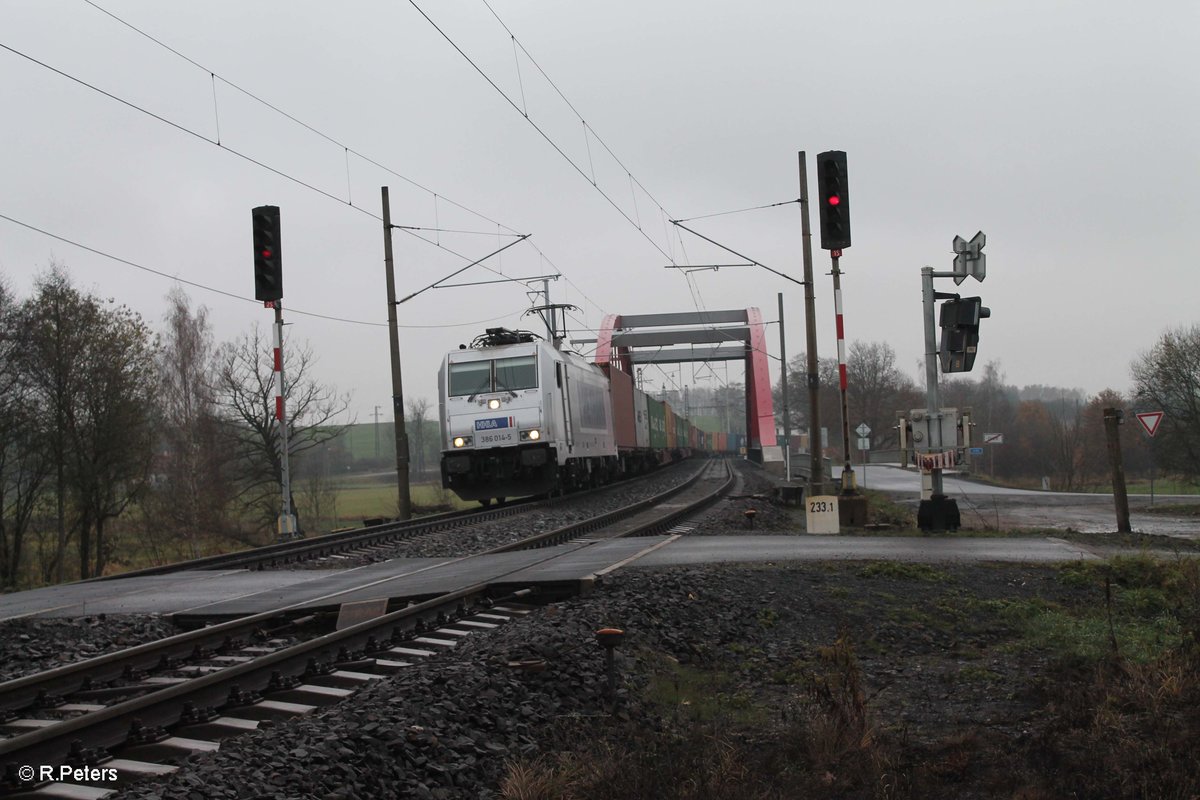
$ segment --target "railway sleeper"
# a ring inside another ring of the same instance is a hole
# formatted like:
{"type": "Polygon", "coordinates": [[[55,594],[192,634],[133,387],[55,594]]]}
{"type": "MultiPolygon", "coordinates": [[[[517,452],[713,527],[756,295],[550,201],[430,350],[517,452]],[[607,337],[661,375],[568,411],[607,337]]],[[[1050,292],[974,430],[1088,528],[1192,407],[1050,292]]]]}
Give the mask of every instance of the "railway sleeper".
{"type": "MultiPolygon", "coordinates": [[[[458,641],[472,633],[489,631],[533,610],[513,604],[503,604],[456,619],[457,614],[439,617],[439,625],[420,626],[410,637],[374,648],[369,653],[339,660],[336,665],[312,664],[302,682],[280,675],[265,692],[266,697],[233,687],[220,710],[187,705],[173,731],[132,725],[129,738],[117,748],[117,758],[101,750],[81,750],[71,763],[117,769],[117,787],[137,779],[164,777],[178,768],[169,762],[185,760],[189,755],[220,750],[222,741],[259,728],[262,721],[278,721],[310,715],[320,707],[332,705],[353,694],[355,690],[412,665],[416,659],[429,658],[456,646],[458,641]]],[[[83,780],[77,783],[50,781],[22,787],[10,797],[43,800],[100,800],[114,793],[114,784],[83,780]]],[[[217,657],[208,652],[200,654],[221,664],[171,665],[172,671],[205,675],[251,660],[254,655],[269,655],[287,644],[281,640],[270,640],[264,645],[244,647],[217,657]]],[[[36,719],[10,715],[0,726],[18,736],[53,727],[59,719],[36,719]]],[[[96,703],[66,702],[56,697],[51,708],[38,708],[38,712],[62,718],[104,709],[96,703]]],[[[187,678],[152,676],[141,679],[146,686],[160,687],[186,682],[187,678]]]]}

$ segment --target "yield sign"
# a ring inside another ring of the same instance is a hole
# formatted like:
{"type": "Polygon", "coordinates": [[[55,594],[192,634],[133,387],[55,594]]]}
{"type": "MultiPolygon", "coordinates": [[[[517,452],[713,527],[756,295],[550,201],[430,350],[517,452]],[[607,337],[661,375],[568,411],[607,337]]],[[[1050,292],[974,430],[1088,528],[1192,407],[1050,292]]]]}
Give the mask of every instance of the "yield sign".
{"type": "Polygon", "coordinates": [[[1148,436],[1154,437],[1164,415],[1163,411],[1154,411],[1152,412],[1142,412],[1136,414],[1137,419],[1144,429],[1148,436]]]}

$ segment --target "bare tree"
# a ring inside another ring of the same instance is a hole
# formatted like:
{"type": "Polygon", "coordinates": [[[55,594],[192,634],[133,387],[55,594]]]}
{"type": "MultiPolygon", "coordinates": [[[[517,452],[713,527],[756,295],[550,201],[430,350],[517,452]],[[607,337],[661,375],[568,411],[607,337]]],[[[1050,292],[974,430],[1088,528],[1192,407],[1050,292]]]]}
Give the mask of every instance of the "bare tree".
{"type": "Polygon", "coordinates": [[[105,522],[123,512],[147,478],[152,450],[153,342],[140,317],[126,308],[74,289],[64,269],[53,264],[49,272],[37,280],[35,295],[25,303],[24,323],[28,339],[23,361],[33,394],[43,410],[50,430],[48,451],[54,462],[57,514],[57,537],[55,551],[45,570],[63,579],[67,539],[78,532],[80,577],[101,573],[112,547],[105,540],[105,522]],[[74,515],[69,527],[67,523],[68,500],[74,515]]]}
{"type": "Polygon", "coordinates": [[[44,428],[21,360],[27,345],[21,310],[6,283],[0,280],[0,588],[17,586],[25,555],[25,539],[34,509],[42,495],[42,488],[53,463],[47,453],[44,428]]]}
{"type": "MultiPolygon", "coordinates": [[[[240,503],[254,514],[258,531],[269,530],[277,520],[281,505],[279,488],[282,480],[282,465],[278,423],[275,418],[275,377],[272,344],[256,323],[252,331],[219,348],[216,356],[215,395],[236,460],[240,503]]],[[[295,456],[340,435],[348,425],[334,423],[349,407],[350,395],[339,395],[335,388],[317,382],[312,375],[315,361],[310,345],[287,341],[284,346],[285,398],[287,408],[289,451],[295,456]]]]}
{"type": "Polygon", "coordinates": [[[1050,413],[1044,403],[1034,400],[1020,402],[1014,423],[1016,433],[1011,442],[1005,445],[1006,452],[1012,461],[1014,474],[1036,477],[1049,477],[1048,473],[1052,472],[1056,457],[1052,431],[1053,422],[1050,413]]]}
{"type": "Polygon", "coordinates": [[[165,326],[158,355],[159,403],[159,439],[162,449],[157,469],[160,483],[154,492],[148,513],[182,538],[191,557],[198,556],[198,541],[201,533],[224,530],[224,510],[229,501],[230,488],[224,472],[226,462],[221,445],[218,412],[214,397],[213,341],[207,310],[204,306],[193,309],[186,293],[177,287],[167,295],[168,310],[164,317],[165,326]]]}
{"type": "Polygon", "coordinates": [[[1086,432],[1083,422],[1083,406],[1076,397],[1069,401],[1064,397],[1056,403],[1042,402],[1047,409],[1050,461],[1049,465],[1054,475],[1056,488],[1063,491],[1073,491],[1079,488],[1084,470],[1084,448],[1086,432]]]}
{"type": "Polygon", "coordinates": [[[895,351],[886,343],[853,341],[849,348],[847,364],[849,394],[848,403],[852,417],[850,424],[852,429],[860,422],[865,422],[871,430],[871,444],[878,448],[898,447],[898,438],[894,422],[896,412],[917,407],[921,398],[912,379],[895,367],[895,351]]]}
{"type": "Polygon", "coordinates": [[[87,351],[88,369],[84,376],[81,401],[70,407],[68,417],[72,444],[74,484],[82,517],[80,527],[80,578],[101,574],[116,545],[106,539],[106,522],[121,515],[146,484],[150,474],[154,441],[155,353],[152,335],[138,314],[125,307],[110,303],[99,312],[87,351]],[[89,549],[89,540],[94,540],[94,547],[89,549]]]}
{"type": "Polygon", "coordinates": [[[36,402],[42,410],[44,426],[48,432],[47,449],[53,465],[54,479],[56,533],[53,552],[48,560],[42,560],[43,580],[61,582],[65,577],[67,543],[74,536],[77,520],[67,525],[67,476],[69,449],[68,420],[69,411],[79,394],[85,364],[83,354],[89,330],[93,325],[98,308],[71,285],[65,269],[52,261],[49,272],[37,279],[34,297],[24,304],[23,324],[27,335],[23,366],[36,402]]]}
{"type": "Polygon", "coordinates": [[[426,460],[425,446],[427,437],[426,432],[427,416],[430,405],[429,401],[425,398],[410,397],[407,401],[407,412],[406,426],[408,430],[412,431],[411,445],[416,457],[416,470],[419,475],[424,473],[426,460]]]}
{"type": "MultiPolygon", "coordinates": [[[[808,432],[809,397],[806,353],[801,352],[791,360],[788,367],[789,411],[790,427],[794,435],[808,432]]],[[[838,363],[836,358],[819,358],[817,376],[819,383],[818,402],[820,406],[821,427],[832,431],[840,425],[840,402],[838,376],[838,363]]],[[[782,386],[778,383],[773,392],[773,401],[777,416],[782,417],[782,386]]],[[[830,445],[837,446],[841,437],[831,436],[830,445]]]]}
{"type": "Polygon", "coordinates": [[[1160,429],[1156,434],[1155,453],[1161,466],[1193,480],[1200,478],[1200,326],[1194,325],[1188,328],[1168,329],[1153,347],[1140,355],[1131,368],[1136,387],[1135,396],[1139,404],[1150,410],[1164,411],[1160,429]]]}
{"type": "Polygon", "coordinates": [[[326,441],[304,454],[297,462],[295,474],[297,478],[296,482],[299,487],[299,511],[314,526],[325,526],[334,527],[338,519],[337,501],[338,497],[337,484],[331,470],[331,446],[336,445],[337,440],[326,441]]]}

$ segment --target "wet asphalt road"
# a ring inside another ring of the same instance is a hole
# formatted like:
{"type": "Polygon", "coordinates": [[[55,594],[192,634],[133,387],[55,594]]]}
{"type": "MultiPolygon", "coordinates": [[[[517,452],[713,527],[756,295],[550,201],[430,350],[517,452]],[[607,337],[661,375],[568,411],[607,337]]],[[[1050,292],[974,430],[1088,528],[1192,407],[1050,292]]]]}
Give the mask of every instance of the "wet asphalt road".
{"type": "MultiPolygon", "coordinates": [[[[944,479],[945,493],[958,501],[964,527],[983,528],[1026,527],[1047,528],[1093,533],[1114,532],[1117,527],[1114,503],[1112,494],[1048,492],[992,486],[948,474],[944,479]]],[[[914,470],[885,465],[857,465],[855,469],[858,485],[870,489],[888,492],[903,501],[918,502],[920,493],[920,474],[914,470]]],[[[1195,519],[1144,513],[1150,505],[1150,497],[1143,495],[1130,495],[1131,528],[1139,532],[1195,539],[1200,537],[1200,523],[1195,519]]],[[[1155,496],[1155,505],[1200,502],[1200,496],[1155,496]]],[[[834,474],[840,477],[841,468],[834,466],[834,474]]]]}

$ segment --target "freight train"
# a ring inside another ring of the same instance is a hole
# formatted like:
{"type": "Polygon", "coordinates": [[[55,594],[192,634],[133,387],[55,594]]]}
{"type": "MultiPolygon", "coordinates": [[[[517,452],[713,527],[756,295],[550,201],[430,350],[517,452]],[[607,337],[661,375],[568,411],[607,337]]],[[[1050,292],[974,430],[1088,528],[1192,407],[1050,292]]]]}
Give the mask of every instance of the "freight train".
{"type": "Polygon", "coordinates": [[[609,365],[596,365],[529,332],[492,327],[467,346],[447,354],[439,370],[439,406],[442,443],[442,484],[463,499],[478,501],[485,506],[513,497],[564,492],[600,485],[699,453],[737,453],[745,444],[745,435],[701,431],[668,405],[636,389],[631,376],[609,365]]]}

